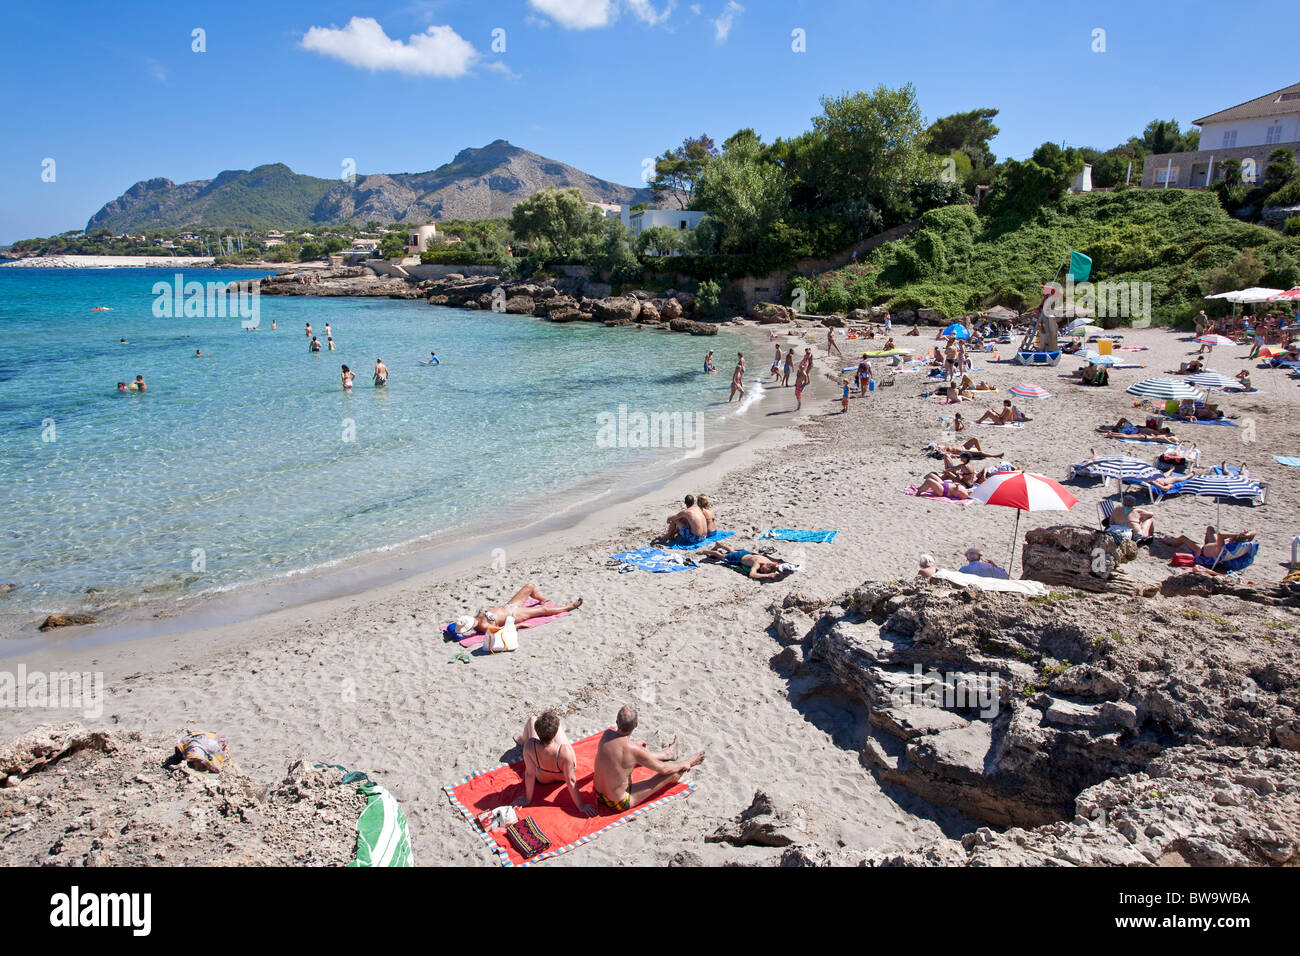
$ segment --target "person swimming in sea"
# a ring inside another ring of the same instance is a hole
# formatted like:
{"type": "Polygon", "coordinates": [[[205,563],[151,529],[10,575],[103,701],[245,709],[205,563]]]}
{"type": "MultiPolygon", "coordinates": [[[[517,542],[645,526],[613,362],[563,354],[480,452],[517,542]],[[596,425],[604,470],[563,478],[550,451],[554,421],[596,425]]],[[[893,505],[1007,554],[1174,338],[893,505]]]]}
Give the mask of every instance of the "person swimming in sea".
{"type": "Polygon", "coordinates": [[[431,351],[429,360],[420,363],[427,366],[433,366],[440,365],[440,361],[436,355],[436,352],[431,351]]]}
{"type": "Polygon", "coordinates": [[[313,335],[309,347],[311,352],[317,352],[321,351],[321,345],[318,339],[313,335]]]}
{"type": "Polygon", "coordinates": [[[704,373],[713,373],[717,371],[716,365],[714,364],[713,359],[714,351],[710,350],[707,354],[704,363],[704,373]]]}
{"type": "Polygon", "coordinates": [[[377,358],[373,379],[375,387],[382,387],[386,386],[388,375],[388,370],[381,358],[377,358]]]}
{"type": "Polygon", "coordinates": [[[355,375],[350,369],[348,365],[344,364],[341,367],[341,379],[344,391],[352,391],[355,375]]]}

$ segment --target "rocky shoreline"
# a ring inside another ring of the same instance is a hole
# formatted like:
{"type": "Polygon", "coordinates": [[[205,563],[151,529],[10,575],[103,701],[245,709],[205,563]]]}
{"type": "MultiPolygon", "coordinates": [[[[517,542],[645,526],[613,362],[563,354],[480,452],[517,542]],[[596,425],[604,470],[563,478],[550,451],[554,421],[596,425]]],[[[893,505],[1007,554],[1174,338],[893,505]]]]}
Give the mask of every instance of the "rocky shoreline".
{"type": "Polygon", "coordinates": [[[578,277],[560,277],[538,281],[504,280],[498,275],[470,276],[454,273],[432,280],[379,275],[361,266],[314,274],[287,272],[260,281],[261,294],[280,295],[331,297],[350,296],[425,299],[430,305],[531,316],[554,322],[590,322],[612,327],[636,325],[695,335],[716,335],[720,322],[698,319],[695,295],[675,289],[660,293],[637,289],[617,296],[606,294],[610,287],[578,277]]]}

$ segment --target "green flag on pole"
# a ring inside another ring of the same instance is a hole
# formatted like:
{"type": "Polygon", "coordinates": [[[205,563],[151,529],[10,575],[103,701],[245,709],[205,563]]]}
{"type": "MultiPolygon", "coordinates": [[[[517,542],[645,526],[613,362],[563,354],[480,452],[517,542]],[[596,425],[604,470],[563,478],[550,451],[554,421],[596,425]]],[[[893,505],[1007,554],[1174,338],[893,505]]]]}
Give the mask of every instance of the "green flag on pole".
{"type": "Polygon", "coordinates": [[[1070,254],[1070,262],[1069,277],[1076,283],[1087,281],[1091,271],[1092,261],[1089,257],[1073,250],[1070,254]]]}

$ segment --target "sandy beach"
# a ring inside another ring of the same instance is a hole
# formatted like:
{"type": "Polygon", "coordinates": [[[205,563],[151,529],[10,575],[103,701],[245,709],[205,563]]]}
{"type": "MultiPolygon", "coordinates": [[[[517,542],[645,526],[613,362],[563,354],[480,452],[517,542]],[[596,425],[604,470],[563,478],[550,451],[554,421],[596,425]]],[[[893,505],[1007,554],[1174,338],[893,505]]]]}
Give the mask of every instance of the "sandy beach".
{"type": "MultiPolygon", "coordinates": [[[[937,465],[921,448],[941,437],[954,410],[971,422],[1021,382],[1042,385],[1052,397],[1016,402],[1033,420],[1022,428],[973,427],[965,432],[1024,468],[1063,480],[1070,464],[1103,453],[1153,459],[1159,448],[1121,443],[1096,434],[1096,425],[1146,417],[1123,388],[1141,378],[1161,376],[1197,350],[1189,334],[1157,329],[1126,331],[1122,359],[1146,367],[1112,372],[1110,388],[1084,388],[1068,377],[1078,362],[1065,357],[1059,368],[1028,369],[978,356],[972,377],[995,385],[986,402],[939,407],[920,373],[896,375],[896,384],[852,400],[847,415],[839,414],[838,368],[853,362],[824,356],[825,330],[745,326],[755,342],[749,368],[767,368],[774,329],[781,343],[813,345],[819,374],[797,415],[791,388],[774,388],[750,411],[782,425],[648,496],[596,512],[569,527],[358,594],[293,607],[221,626],[186,630],[183,618],[166,634],[78,649],[79,629],[52,632],[50,649],[21,657],[28,669],[103,671],[106,700],[102,717],[85,723],[157,734],[195,726],[225,734],[242,768],[275,777],[300,756],[365,770],[396,794],[408,813],[420,864],[496,865],[440,789],[463,776],[519,757],[512,738],[529,715],[554,706],[574,737],[609,726],[621,704],[636,703],[649,742],[678,740],[685,754],[703,748],[707,759],[689,776],[699,789],[545,865],[665,865],[686,854],[696,863],[772,862],[779,850],[705,843],[704,837],[747,806],[756,790],[805,802],[818,842],[852,856],[887,847],[907,848],[974,829],[973,820],[882,788],[858,757],[866,730],[855,710],[828,699],[815,707],[792,705],[787,681],[771,664],[781,647],[770,634],[771,606],[792,593],[824,604],[866,581],[911,577],[922,551],[954,569],[972,544],[1005,566],[1016,516],[1013,510],[909,497],[904,490],[937,465]],[[617,573],[608,556],[649,544],[685,493],[707,492],[736,547],[752,547],[765,528],[837,529],[834,544],[776,545],[804,570],[779,583],[761,584],[714,565],[679,574],[617,573]],[[460,613],[504,601],[529,580],[555,601],[585,600],[578,612],[522,634],[518,653],[456,661],[440,629],[460,613]]],[[[1276,583],[1290,558],[1297,481],[1272,455],[1300,455],[1296,382],[1283,371],[1255,371],[1246,347],[1217,347],[1206,365],[1227,376],[1250,367],[1259,392],[1222,396],[1221,406],[1245,428],[1176,424],[1174,434],[1201,449],[1201,466],[1247,463],[1253,479],[1269,482],[1266,506],[1222,505],[1223,529],[1256,531],[1262,548],[1248,577],[1276,583]]],[[[1183,495],[1154,505],[1157,534],[1199,536],[1216,519],[1213,499],[1183,495]]],[[[1098,502],[1114,490],[1098,484],[1071,488],[1080,500],[1072,512],[1024,513],[1020,531],[1057,524],[1095,526],[1098,502]]],[[[70,712],[0,709],[0,736],[11,737],[41,723],[80,717],[70,712]]],[[[1168,564],[1145,553],[1125,569],[1137,579],[1158,583],[1169,573],[1168,564]]],[[[900,348],[929,349],[934,331],[910,338],[894,331],[900,348]]],[[[879,349],[881,338],[844,343],[879,349]]]]}

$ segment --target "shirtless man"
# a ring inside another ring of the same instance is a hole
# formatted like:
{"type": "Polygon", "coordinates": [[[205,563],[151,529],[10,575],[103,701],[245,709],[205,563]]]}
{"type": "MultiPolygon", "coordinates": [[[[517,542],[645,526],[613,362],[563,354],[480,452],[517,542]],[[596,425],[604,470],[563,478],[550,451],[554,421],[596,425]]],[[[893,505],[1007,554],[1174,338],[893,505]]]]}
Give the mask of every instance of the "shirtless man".
{"type": "Polygon", "coordinates": [[[709,532],[707,517],[693,495],[687,494],[684,500],[685,508],[668,518],[666,538],[670,541],[677,541],[688,544],[693,544],[706,537],[709,532]]]}
{"type": "Polygon", "coordinates": [[[782,352],[780,344],[778,342],[775,346],[775,356],[770,370],[773,377],[774,384],[780,380],[782,359],[782,352]]]}
{"type": "Polygon", "coordinates": [[[604,731],[598,744],[594,765],[594,795],[602,807],[619,813],[644,802],[661,790],[676,783],[682,776],[705,759],[703,750],[685,761],[676,761],[676,740],[664,751],[650,752],[645,741],[633,741],[630,736],[639,723],[635,706],[626,705],[618,712],[615,729],[604,731]],[[639,782],[633,782],[632,773],[638,767],[644,767],[654,772],[654,776],[639,782]]]}
{"type": "Polygon", "coordinates": [[[311,324],[308,321],[305,325],[305,335],[309,338],[313,337],[313,332],[311,324]]]}
{"type": "Polygon", "coordinates": [[[747,576],[756,580],[776,579],[791,567],[778,560],[769,558],[764,555],[740,549],[735,549],[723,544],[717,544],[702,553],[706,557],[714,558],[723,564],[735,566],[747,570],[747,576]]]}
{"type": "Polygon", "coordinates": [[[784,387],[789,385],[789,378],[793,370],[793,355],[794,349],[791,345],[786,353],[783,364],[781,384],[784,387]]]}
{"type": "Polygon", "coordinates": [[[743,398],[745,394],[743,383],[744,366],[742,357],[736,366],[731,381],[731,390],[729,395],[728,404],[739,394],[743,398]]]}
{"type": "Polygon", "coordinates": [[[1122,506],[1114,509],[1111,513],[1106,530],[1120,538],[1140,540],[1148,539],[1153,535],[1155,514],[1137,507],[1137,500],[1135,496],[1127,494],[1122,497],[1122,506]]]}
{"type": "Polygon", "coordinates": [[[480,610],[474,615],[465,615],[456,621],[456,634],[461,637],[474,633],[486,633],[489,627],[498,628],[503,626],[507,618],[513,617],[517,625],[535,617],[552,616],[562,611],[570,612],[582,606],[582,598],[563,606],[552,605],[549,599],[540,594],[531,581],[518,591],[506,604],[480,610]],[[537,600],[538,604],[524,608],[524,603],[530,599],[537,600]]]}
{"type": "Polygon", "coordinates": [[[376,387],[381,387],[386,386],[388,375],[388,369],[381,359],[377,357],[375,366],[373,382],[376,387]]]}
{"type": "Polygon", "coordinates": [[[521,745],[524,759],[524,792],[513,804],[518,807],[531,805],[537,786],[565,782],[575,806],[587,817],[596,815],[597,807],[584,802],[578,789],[576,756],[562,724],[553,710],[547,710],[534,720],[531,716],[524,726],[523,732],[515,737],[515,742],[521,745]]]}
{"type": "Polygon", "coordinates": [[[977,420],[977,424],[987,422],[998,425],[1004,425],[1027,421],[1030,421],[1019,409],[1014,406],[1010,400],[1004,400],[1002,409],[998,411],[988,410],[977,420]]]}
{"type": "Polygon", "coordinates": [[[983,450],[979,438],[969,438],[963,444],[953,445],[934,443],[923,449],[940,456],[969,454],[973,458],[998,458],[1003,457],[1005,453],[997,453],[983,450]]]}

